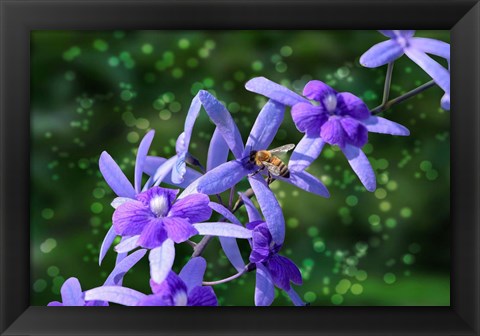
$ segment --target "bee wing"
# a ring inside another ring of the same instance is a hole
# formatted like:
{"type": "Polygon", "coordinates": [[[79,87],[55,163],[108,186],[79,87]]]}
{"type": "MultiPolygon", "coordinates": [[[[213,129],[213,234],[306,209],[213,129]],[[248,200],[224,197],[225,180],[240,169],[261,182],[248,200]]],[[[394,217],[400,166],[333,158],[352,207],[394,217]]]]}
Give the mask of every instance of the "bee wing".
{"type": "Polygon", "coordinates": [[[262,162],[263,164],[272,175],[279,176],[280,174],[280,168],[277,166],[268,162],[262,162]]]}
{"type": "Polygon", "coordinates": [[[276,155],[283,154],[293,149],[296,146],[293,144],[288,144],[269,150],[269,151],[272,155],[276,155]]]}

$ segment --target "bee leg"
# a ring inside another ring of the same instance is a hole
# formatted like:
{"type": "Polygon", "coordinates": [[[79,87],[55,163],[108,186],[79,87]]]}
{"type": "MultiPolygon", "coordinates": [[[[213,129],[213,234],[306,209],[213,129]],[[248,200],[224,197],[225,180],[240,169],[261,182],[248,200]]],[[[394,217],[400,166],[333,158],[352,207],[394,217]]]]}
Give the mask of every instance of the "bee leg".
{"type": "Polygon", "coordinates": [[[273,182],[273,178],[270,172],[268,172],[267,183],[267,184],[271,184],[273,182]]]}
{"type": "Polygon", "coordinates": [[[256,175],[262,170],[265,168],[263,167],[260,168],[252,174],[250,174],[250,177],[252,177],[256,175]]]}

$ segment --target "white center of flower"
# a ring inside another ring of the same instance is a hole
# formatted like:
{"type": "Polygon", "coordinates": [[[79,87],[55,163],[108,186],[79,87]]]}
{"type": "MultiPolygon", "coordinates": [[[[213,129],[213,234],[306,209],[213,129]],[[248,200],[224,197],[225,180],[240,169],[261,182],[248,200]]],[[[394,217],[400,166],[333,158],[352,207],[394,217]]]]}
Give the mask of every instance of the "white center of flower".
{"type": "Polygon", "coordinates": [[[337,99],[335,95],[331,94],[329,94],[324,98],[323,102],[325,106],[325,107],[330,114],[332,114],[335,112],[337,105],[337,99]]]}
{"type": "Polygon", "coordinates": [[[158,217],[163,217],[166,213],[168,210],[169,205],[167,197],[166,197],[162,195],[161,195],[153,197],[150,201],[150,208],[153,213],[158,217]]]}
{"type": "Polygon", "coordinates": [[[184,291],[180,291],[176,293],[173,299],[175,307],[176,306],[187,306],[188,301],[188,297],[186,292],[184,291]]]}

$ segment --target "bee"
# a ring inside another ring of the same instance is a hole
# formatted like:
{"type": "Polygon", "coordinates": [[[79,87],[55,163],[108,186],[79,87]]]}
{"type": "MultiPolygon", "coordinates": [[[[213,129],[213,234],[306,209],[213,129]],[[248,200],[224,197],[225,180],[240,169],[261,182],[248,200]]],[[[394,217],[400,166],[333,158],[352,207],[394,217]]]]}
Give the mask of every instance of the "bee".
{"type": "Polygon", "coordinates": [[[286,164],[280,159],[275,155],[281,155],[291,150],[296,146],[293,144],[288,144],[283,146],[269,150],[250,151],[249,161],[259,167],[259,169],[251,175],[254,176],[262,170],[266,168],[268,172],[269,178],[271,181],[272,175],[286,178],[290,178],[290,173],[288,168],[286,164]]]}

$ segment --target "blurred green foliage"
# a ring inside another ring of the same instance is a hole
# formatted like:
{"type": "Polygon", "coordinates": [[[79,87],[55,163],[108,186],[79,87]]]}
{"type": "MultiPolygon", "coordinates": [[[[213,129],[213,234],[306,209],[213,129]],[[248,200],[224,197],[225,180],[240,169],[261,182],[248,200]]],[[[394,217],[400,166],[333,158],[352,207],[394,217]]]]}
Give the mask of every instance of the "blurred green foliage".
{"type": "MultiPolygon", "coordinates": [[[[244,90],[244,83],[254,76],[265,76],[300,93],[305,83],[312,79],[325,81],[340,91],[348,91],[360,96],[372,109],[381,102],[385,68],[365,69],[357,62],[362,53],[385,38],[375,31],[36,31],[31,34],[31,300],[32,305],[44,305],[59,298],[59,290],[64,280],[73,276],[78,277],[84,289],[100,286],[114,265],[115,252],[109,251],[102,266],[98,265],[99,247],[111,223],[113,194],[98,172],[98,157],[103,150],[109,151],[131,180],[138,142],[149,129],[157,130],[150,155],[173,156],[176,137],[181,131],[191,99],[201,89],[209,90],[229,107],[245,139],[265,98],[244,90]]],[[[382,114],[410,128],[411,136],[405,138],[371,133],[365,150],[377,174],[378,188],[374,193],[366,192],[337,148],[327,147],[308,171],[322,179],[330,190],[331,199],[323,199],[281,182],[271,186],[283,206],[287,225],[287,234],[283,254],[294,260],[301,269],[305,285],[296,288],[300,295],[313,305],[450,305],[450,229],[450,175],[449,113],[439,108],[442,91],[436,86],[382,114]]],[[[391,97],[397,96],[429,80],[428,76],[405,56],[395,63],[391,97]]],[[[236,281],[214,287],[222,305],[253,305],[254,277],[252,273],[236,281]]],[[[207,280],[218,280],[235,272],[221,251],[217,240],[207,248],[205,255],[208,261],[207,280]]],[[[205,114],[201,114],[195,127],[191,151],[204,162],[213,128],[205,114]]],[[[126,276],[125,285],[150,293],[146,258],[126,276]]],[[[298,142],[301,137],[288,114],[272,146],[298,142]]],[[[177,249],[176,271],[184,265],[192,249],[183,243],[177,249]]],[[[449,42],[449,31],[418,31],[417,36],[437,38],[449,42]]],[[[290,305],[283,293],[278,292],[274,305],[290,305]]],[[[246,259],[248,249],[242,241],[246,259]]],[[[244,210],[238,215],[245,220],[244,210]]]]}

